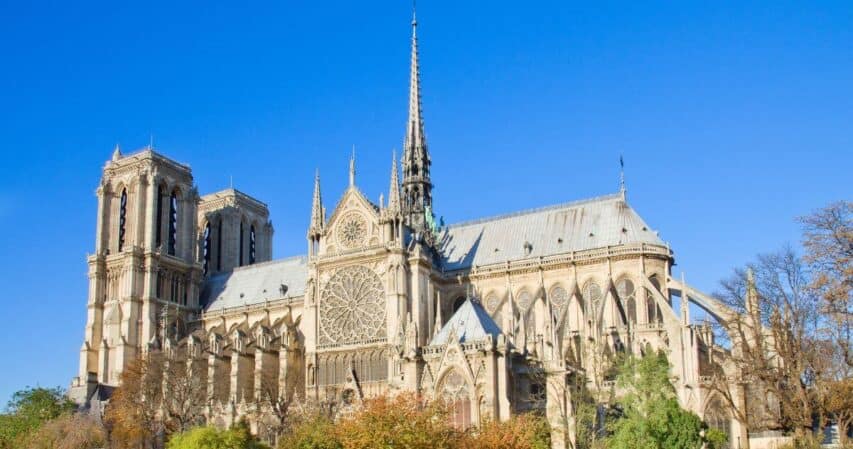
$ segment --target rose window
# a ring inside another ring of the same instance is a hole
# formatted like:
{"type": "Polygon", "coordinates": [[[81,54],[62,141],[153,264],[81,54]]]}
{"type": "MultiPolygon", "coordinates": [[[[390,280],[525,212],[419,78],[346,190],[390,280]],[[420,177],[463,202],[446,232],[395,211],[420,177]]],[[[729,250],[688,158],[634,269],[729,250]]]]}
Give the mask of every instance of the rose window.
{"type": "Polygon", "coordinates": [[[385,310],[384,291],[379,276],[367,267],[355,266],[341,269],[333,275],[323,289],[320,304],[320,345],[341,344],[349,344],[381,340],[385,338],[385,310]]]}
{"type": "Polygon", "coordinates": [[[568,295],[565,289],[559,286],[552,289],[550,297],[551,302],[555,308],[560,309],[566,303],[568,299],[568,295]]]}
{"type": "Polygon", "coordinates": [[[365,239],[367,231],[367,224],[364,218],[356,212],[353,212],[344,216],[337,228],[337,239],[344,248],[351,249],[361,246],[365,239]]]}

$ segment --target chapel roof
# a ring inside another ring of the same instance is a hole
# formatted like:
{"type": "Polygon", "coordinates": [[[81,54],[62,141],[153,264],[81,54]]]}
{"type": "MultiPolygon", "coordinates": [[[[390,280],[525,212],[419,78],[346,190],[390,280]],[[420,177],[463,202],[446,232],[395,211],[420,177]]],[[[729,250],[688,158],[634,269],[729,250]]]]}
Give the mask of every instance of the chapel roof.
{"type": "Polygon", "coordinates": [[[634,243],[644,243],[665,246],[664,242],[627,203],[622,192],[605,196],[450,225],[442,231],[438,238],[444,271],[451,271],[517,260],[634,243]]]}
{"type": "Polygon", "coordinates": [[[200,298],[206,312],[216,311],[291,297],[304,296],[308,274],[307,257],[301,256],[288,258],[282,259],[240,267],[231,271],[214,274],[205,281],[200,298]],[[282,285],[287,287],[286,293],[282,295],[282,285]]]}
{"type": "Polygon", "coordinates": [[[488,334],[496,339],[501,332],[500,328],[493,320],[478,301],[468,298],[452,316],[430,342],[430,345],[440,345],[448,343],[451,338],[455,338],[456,342],[462,343],[476,341],[484,339],[488,334]]]}

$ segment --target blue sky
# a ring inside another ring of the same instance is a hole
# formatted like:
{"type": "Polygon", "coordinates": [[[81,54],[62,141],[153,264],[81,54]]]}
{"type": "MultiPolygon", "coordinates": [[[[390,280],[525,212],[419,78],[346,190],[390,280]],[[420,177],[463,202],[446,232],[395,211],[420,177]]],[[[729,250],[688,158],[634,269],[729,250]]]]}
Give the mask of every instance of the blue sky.
{"type": "MultiPolygon", "coordinates": [[[[678,272],[703,290],[713,291],[719,279],[757,253],[799,242],[799,230],[793,218],[834,200],[851,199],[850,167],[853,162],[853,7],[847,2],[665,2],[462,2],[421,1],[418,11],[425,121],[433,160],[435,209],[448,223],[615,192],[618,187],[618,159],[624,153],[630,204],[675,248],[678,272]]],[[[4,317],[0,335],[4,363],[0,373],[0,402],[25,385],[65,385],[76,372],[84,322],[87,285],[85,255],[94,249],[96,188],[102,167],[117,142],[127,151],[147,145],[152,134],[157,150],[191,165],[201,193],[226,188],[232,175],[236,187],[269,203],[275,228],[274,257],[303,253],[314,169],[320,169],[327,206],[331,208],[347,182],[347,159],[353,144],[357,147],[358,185],[374,200],[387,188],[392,149],[401,146],[406,114],[411,3],[405,2],[187,2],[32,2],[0,3],[0,148],[4,173],[0,189],[0,263],[4,317]]]]}

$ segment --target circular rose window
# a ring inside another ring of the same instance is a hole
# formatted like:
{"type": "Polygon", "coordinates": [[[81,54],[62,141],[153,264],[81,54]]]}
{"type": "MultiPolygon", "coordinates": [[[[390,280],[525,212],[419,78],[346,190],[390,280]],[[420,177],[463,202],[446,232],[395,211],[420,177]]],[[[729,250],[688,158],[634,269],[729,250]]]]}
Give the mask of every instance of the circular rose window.
{"type": "Polygon", "coordinates": [[[337,271],[323,288],[320,303],[320,345],[343,344],[351,344],[384,339],[386,335],[385,324],[385,308],[384,291],[379,276],[367,267],[359,266],[351,266],[337,271]]]}

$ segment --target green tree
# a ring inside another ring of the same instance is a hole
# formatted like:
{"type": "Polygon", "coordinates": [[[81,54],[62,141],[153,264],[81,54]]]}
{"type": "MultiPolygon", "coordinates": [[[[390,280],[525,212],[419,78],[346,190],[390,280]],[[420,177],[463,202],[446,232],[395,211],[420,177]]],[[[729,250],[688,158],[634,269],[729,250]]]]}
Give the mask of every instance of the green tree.
{"type": "Polygon", "coordinates": [[[698,416],[681,408],[678,402],[675,390],[669,378],[669,364],[664,352],[650,352],[639,358],[629,357],[621,364],[617,384],[624,394],[616,403],[622,412],[622,416],[610,425],[611,435],[607,438],[606,447],[610,449],[694,449],[706,444],[712,448],[721,441],[716,433],[705,434],[706,426],[698,416]]]}
{"type": "Polygon", "coordinates": [[[39,428],[42,424],[59,416],[64,413],[73,411],[75,404],[65,397],[64,392],[61,388],[43,388],[39,387],[33,388],[29,387],[13,394],[12,398],[7,406],[7,412],[0,416],[0,449],[8,449],[20,447],[21,441],[39,428]]]}

